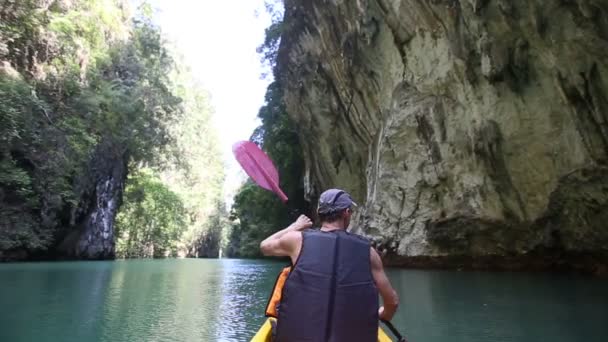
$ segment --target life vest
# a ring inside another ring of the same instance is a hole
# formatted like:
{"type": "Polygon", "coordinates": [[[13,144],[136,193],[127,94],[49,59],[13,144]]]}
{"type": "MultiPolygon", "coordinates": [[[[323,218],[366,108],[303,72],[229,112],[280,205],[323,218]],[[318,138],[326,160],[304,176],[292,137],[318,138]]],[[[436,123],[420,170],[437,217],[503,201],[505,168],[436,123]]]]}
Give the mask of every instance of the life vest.
{"type": "Polygon", "coordinates": [[[316,229],[302,232],[302,245],[299,257],[292,268],[285,267],[277,279],[277,285],[282,281],[282,290],[275,286],[266,312],[278,316],[276,342],[297,342],[301,341],[324,342],[343,342],[347,341],[374,342],[378,340],[378,309],[379,305],[378,292],[373,280],[370,258],[370,243],[359,236],[342,231],[323,232],[316,229]],[[278,291],[278,304],[272,301],[278,291]]]}
{"type": "Polygon", "coordinates": [[[271,294],[269,298],[265,313],[266,317],[271,317],[278,318],[278,308],[280,304],[282,296],[282,291],[286,280],[292,268],[291,265],[282,269],[278,276],[274,286],[271,294]]]}

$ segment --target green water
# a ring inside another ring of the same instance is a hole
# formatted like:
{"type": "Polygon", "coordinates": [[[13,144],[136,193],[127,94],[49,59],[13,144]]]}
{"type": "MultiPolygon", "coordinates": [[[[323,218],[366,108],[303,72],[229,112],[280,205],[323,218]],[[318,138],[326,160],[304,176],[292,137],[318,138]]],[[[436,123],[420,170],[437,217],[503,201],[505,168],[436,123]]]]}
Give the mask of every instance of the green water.
{"type": "MultiPolygon", "coordinates": [[[[263,261],[225,260],[161,260],[143,261],[0,264],[0,341],[247,341],[263,321],[263,307],[281,264],[263,261]]],[[[389,270],[389,276],[400,294],[402,305],[394,321],[411,342],[484,341],[608,341],[608,280],[574,276],[427,271],[389,270]]]]}

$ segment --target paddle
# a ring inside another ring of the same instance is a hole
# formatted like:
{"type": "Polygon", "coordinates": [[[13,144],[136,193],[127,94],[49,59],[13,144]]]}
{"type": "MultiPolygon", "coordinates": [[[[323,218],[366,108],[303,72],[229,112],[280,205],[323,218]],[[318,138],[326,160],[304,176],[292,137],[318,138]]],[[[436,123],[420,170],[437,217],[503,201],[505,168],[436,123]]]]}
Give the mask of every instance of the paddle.
{"type": "Polygon", "coordinates": [[[407,342],[406,338],[401,335],[398,330],[394,327],[390,321],[382,320],[381,320],[389,329],[398,340],[398,342],[407,342]]]}
{"type": "Polygon", "coordinates": [[[281,200],[285,203],[287,203],[288,198],[280,188],[279,185],[279,174],[271,159],[254,143],[250,141],[241,141],[233,144],[233,153],[241,166],[253,181],[261,187],[265,189],[273,192],[278,195],[281,200]]]}

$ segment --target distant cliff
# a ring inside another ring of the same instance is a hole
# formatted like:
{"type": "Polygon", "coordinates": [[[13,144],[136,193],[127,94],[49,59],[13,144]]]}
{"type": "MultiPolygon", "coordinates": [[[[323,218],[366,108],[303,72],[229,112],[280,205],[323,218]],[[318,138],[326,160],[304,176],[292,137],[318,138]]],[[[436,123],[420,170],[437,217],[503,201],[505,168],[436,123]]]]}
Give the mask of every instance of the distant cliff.
{"type": "Polygon", "coordinates": [[[563,1],[444,0],[426,1],[402,0],[355,0],[351,1],[287,0],[277,73],[285,87],[285,99],[290,116],[297,122],[306,160],[305,185],[308,196],[313,198],[328,186],[346,187],[362,204],[356,222],[358,231],[371,237],[390,263],[402,265],[492,268],[551,268],[580,269],[597,273],[608,272],[608,111],[608,2],[591,0],[563,1]]]}

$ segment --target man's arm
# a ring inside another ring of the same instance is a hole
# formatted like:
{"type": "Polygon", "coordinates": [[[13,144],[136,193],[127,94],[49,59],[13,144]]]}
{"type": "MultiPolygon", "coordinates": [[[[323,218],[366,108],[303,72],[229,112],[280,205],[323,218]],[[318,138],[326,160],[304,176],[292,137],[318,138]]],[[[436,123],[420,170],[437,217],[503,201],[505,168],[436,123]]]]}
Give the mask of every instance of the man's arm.
{"type": "Polygon", "coordinates": [[[312,222],[306,215],[301,215],[297,220],[288,227],[280,231],[275,233],[264,240],[260,244],[260,248],[264,256],[292,256],[294,253],[294,242],[296,239],[293,232],[297,232],[312,226],[312,222]]]}
{"type": "Polygon", "coordinates": [[[395,313],[399,304],[399,299],[396,292],[392,287],[389,280],[386,275],[383,268],[382,261],[380,257],[374,248],[370,248],[370,253],[372,273],[375,283],[379,291],[383,301],[383,305],[379,311],[380,319],[390,321],[395,313]]]}

